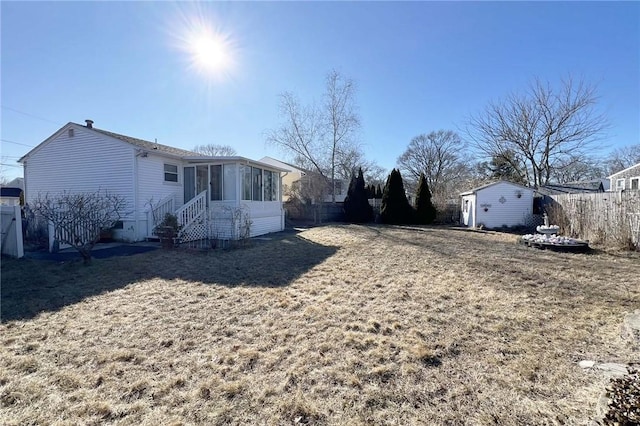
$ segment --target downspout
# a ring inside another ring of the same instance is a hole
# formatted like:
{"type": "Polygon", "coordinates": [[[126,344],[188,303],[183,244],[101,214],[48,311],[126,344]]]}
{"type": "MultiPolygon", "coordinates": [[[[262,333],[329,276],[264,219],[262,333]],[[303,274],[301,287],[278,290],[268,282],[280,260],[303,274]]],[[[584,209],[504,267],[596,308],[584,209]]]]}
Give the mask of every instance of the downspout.
{"type": "MultiPolygon", "coordinates": [[[[140,223],[138,211],[138,154],[134,148],[133,150],[133,189],[134,211],[134,221],[135,225],[134,236],[134,241],[138,241],[138,237],[140,232],[140,223]]],[[[146,229],[145,234],[146,236],[146,229]]]]}
{"type": "Polygon", "coordinates": [[[281,215],[281,229],[284,230],[285,228],[286,220],[285,215],[286,217],[286,211],[284,208],[283,203],[283,196],[284,198],[283,189],[283,178],[287,176],[290,172],[285,172],[283,176],[279,173],[280,178],[279,179],[279,192],[281,215]]]}

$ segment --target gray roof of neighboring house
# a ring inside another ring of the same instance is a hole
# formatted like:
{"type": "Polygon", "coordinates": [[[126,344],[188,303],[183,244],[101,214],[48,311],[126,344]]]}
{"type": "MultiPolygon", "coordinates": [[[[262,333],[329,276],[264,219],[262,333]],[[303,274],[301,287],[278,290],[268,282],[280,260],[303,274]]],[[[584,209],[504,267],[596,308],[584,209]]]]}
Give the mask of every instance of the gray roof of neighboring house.
{"type": "Polygon", "coordinates": [[[547,184],[537,189],[539,193],[548,195],[559,194],[587,193],[604,192],[604,186],[601,180],[591,180],[593,181],[571,182],[560,184],[547,184]]]}
{"type": "Polygon", "coordinates": [[[624,173],[631,170],[635,168],[640,168],[640,163],[637,163],[627,168],[608,176],[608,178],[612,178],[616,176],[617,175],[624,173]]]}

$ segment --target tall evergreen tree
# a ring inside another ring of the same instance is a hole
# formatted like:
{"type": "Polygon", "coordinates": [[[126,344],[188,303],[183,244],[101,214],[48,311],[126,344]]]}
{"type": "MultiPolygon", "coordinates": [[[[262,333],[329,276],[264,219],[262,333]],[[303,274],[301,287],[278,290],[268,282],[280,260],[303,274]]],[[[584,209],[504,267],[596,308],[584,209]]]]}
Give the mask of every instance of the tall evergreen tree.
{"type": "Polygon", "coordinates": [[[382,198],[381,209],[381,218],[384,223],[393,224],[408,224],[413,222],[414,216],[414,211],[407,199],[401,174],[398,170],[393,169],[386,182],[382,198]]]}
{"type": "Polygon", "coordinates": [[[382,188],[380,184],[378,184],[376,192],[376,194],[375,198],[378,199],[382,199],[383,193],[382,188]]]}
{"type": "Polygon", "coordinates": [[[435,220],[436,214],[436,209],[431,200],[432,196],[424,174],[421,172],[419,179],[416,195],[416,222],[420,224],[430,224],[435,220]]]}
{"type": "Polygon", "coordinates": [[[357,176],[352,176],[347,195],[344,202],[345,217],[348,222],[359,223],[363,223],[371,221],[373,216],[373,210],[371,205],[369,204],[367,191],[365,187],[362,169],[360,168],[357,176]]]}

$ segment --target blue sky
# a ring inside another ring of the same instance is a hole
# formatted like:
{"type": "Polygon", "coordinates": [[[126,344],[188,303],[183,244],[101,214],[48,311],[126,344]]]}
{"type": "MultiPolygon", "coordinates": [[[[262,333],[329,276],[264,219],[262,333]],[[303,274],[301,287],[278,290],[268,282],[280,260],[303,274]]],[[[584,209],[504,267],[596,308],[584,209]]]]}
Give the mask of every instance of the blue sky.
{"type": "MultiPolygon", "coordinates": [[[[358,82],[358,106],[362,120],[361,140],[368,157],[389,170],[414,136],[439,129],[459,130],[467,117],[512,91],[523,91],[534,76],[554,82],[569,74],[599,85],[600,109],[608,116],[612,126],[598,153],[603,154],[613,148],[640,143],[640,2],[517,2],[325,2],[207,3],[131,2],[1,2],[1,112],[2,163],[11,164],[66,123],[94,119],[96,127],[187,149],[203,143],[231,144],[243,156],[258,159],[265,155],[283,158],[283,153],[265,144],[264,131],[278,125],[278,94],[290,90],[308,102],[321,96],[325,74],[333,68],[358,82]],[[195,70],[183,43],[188,34],[205,26],[225,38],[234,66],[212,74],[195,70]]],[[[21,174],[21,168],[6,166],[2,171],[10,178],[21,174]]]]}

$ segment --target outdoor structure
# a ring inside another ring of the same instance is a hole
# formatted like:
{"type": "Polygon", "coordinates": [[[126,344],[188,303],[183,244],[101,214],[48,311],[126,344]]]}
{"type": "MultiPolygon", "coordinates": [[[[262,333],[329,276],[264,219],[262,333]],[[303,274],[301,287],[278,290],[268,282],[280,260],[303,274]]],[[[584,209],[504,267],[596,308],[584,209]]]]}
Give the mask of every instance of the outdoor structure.
{"type": "Polygon", "coordinates": [[[470,227],[477,227],[481,225],[486,228],[496,228],[504,226],[510,227],[529,224],[533,214],[533,203],[534,189],[506,181],[498,181],[489,183],[461,194],[461,224],[470,227]]]}
{"type": "Polygon", "coordinates": [[[24,256],[23,243],[22,221],[21,216],[21,209],[19,205],[14,205],[10,206],[6,205],[2,205],[0,208],[0,225],[1,229],[0,238],[0,252],[4,255],[20,258],[24,256]]]}
{"type": "Polygon", "coordinates": [[[619,172],[613,174],[608,177],[610,181],[610,185],[611,191],[633,190],[640,190],[640,162],[630,167],[619,172]]]}
{"type": "Polygon", "coordinates": [[[537,189],[537,192],[543,195],[568,194],[583,193],[596,193],[605,192],[608,186],[608,180],[597,179],[595,180],[574,182],[570,182],[561,184],[549,184],[542,186],[537,189]],[[605,181],[607,185],[605,187],[605,181]]]}
{"type": "Polygon", "coordinates": [[[226,157],[208,157],[197,153],[94,128],[92,120],[86,120],[86,125],[68,123],[20,159],[24,167],[25,199],[27,203],[33,202],[39,195],[55,195],[64,191],[77,192],[92,192],[103,190],[118,194],[126,199],[129,208],[122,220],[114,231],[114,238],[126,241],[139,241],[153,236],[153,230],[167,213],[175,214],[181,227],[180,236],[182,241],[210,238],[234,239],[284,230],[284,212],[281,199],[281,173],[285,169],[238,156],[226,157]]]}
{"type": "Polygon", "coordinates": [[[2,186],[4,187],[0,187],[0,205],[7,206],[20,206],[20,197],[23,192],[21,188],[2,186]]]}
{"type": "MultiPolygon", "coordinates": [[[[296,182],[300,182],[303,186],[305,183],[305,179],[307,179],[311,176],[313,172],[308,171],[291,164],[267,156],[260,159],[260,162],[271,165],[278,168],[288,170],[288,173],[284,174],[282,179],[283,189],[283,201],[289,201],[289,196],[285,194],[292,186],[296,182]]],[[[341,203],[343,202],[347,195],[349,182],[337,179],[335,181],[335,201],[341,203]]],[[[332,197],[333,185],[329,184],[323,200],[323,202],[332,202],[332,197]]],[[[313,203],[318,202],[315,199],[313,203]]]]}

